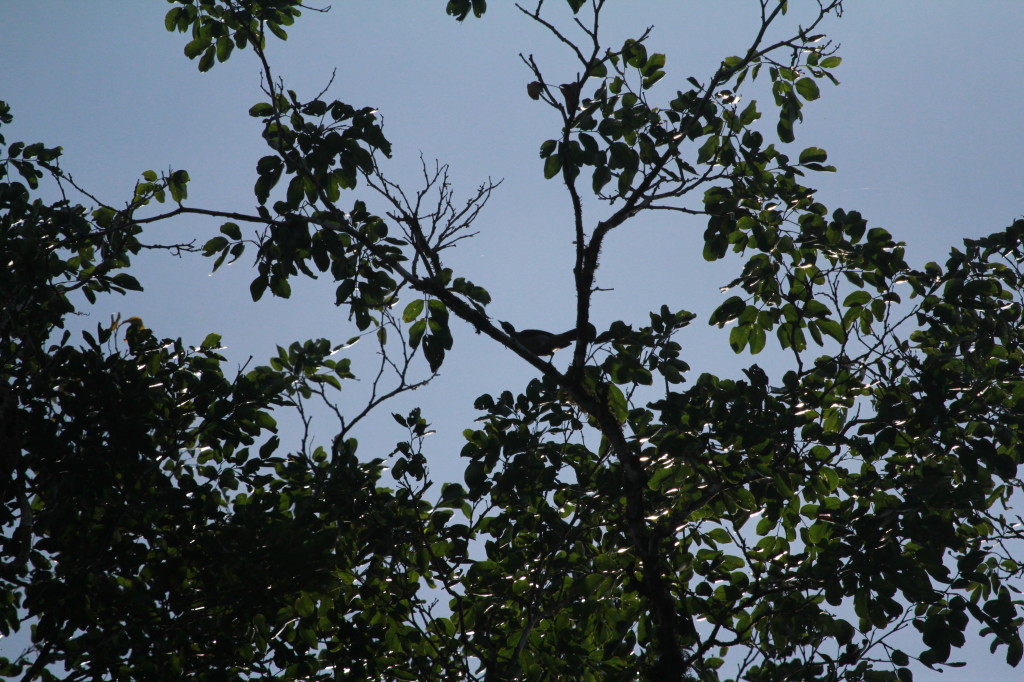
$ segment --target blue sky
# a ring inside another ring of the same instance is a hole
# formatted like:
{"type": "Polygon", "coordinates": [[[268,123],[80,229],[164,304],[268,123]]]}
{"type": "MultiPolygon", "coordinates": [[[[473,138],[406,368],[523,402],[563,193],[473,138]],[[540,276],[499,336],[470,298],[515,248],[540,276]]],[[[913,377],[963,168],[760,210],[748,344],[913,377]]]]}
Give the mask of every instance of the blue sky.
{"type": "MultiPolygon", "coordinates": [[[[569,328],[573,319],[571,213],[557,181],[543,181],[537,148],[558,129],[553,113],[524,94],[530,77],[518,53],[533,53],[557,83],[569,79],[573,67],[549,36],[505,3],[495,3],[485,19],[458,24],[444,15],[444,2],[337,1],[328,15],[307,13],[269,55],[286,84],[308,98],[323,88],[337,68],[330,96],[380,109],[396,155],[387,168],[395,180],[415,180],[421,155],[450,164],[458,196],[466,196],[486,177],[505,180],[479,221],[480,236],[456,249],[450,265],[492,292],[492,314],[522,327],[569,328]]],[[[805,107],[805,121],[797,131],[797,146],[823,146],[839,172],[809,179],[829,208],[854,209],[907,243],[910,262],[942,261],[952,245],[1002,228],[1024,213],[1022,61],[1019,38],[1024,22],[1024,3],[1009,0],[971,3],[929,0],[850,2],[844,17],[823,27],[841,47],[840,87],[823,86],[822,99],[805,107]]],[[[163,31],[164,2],[5,0],[0,7],[0,97],[10,102],[15,118],[6,140],[43,141],[66,149],[62,165],[93,192],[115,205],[129,198],[134,180],[146,169],[186,168],[192,176],[189,205],[251,211],[255,161],[262,155],[258,123],[244,112],[261,98],[258,65],[250,52],[236,52],[230,61],[203,75],[182,54],[185,37],[163,31]]],[[[295,284],[292,300],[249,302],[247,259],[210,277],[208,260],[147,254],[138,261],[146,294],[119,299],[82,322],[88,328],[104,322],[111,311],[142,316],[157,333],[197,343],[210,331],[221,332],[234,360],[263,362],[277,344],[322,336],[341,342],[352,334],[327,285],[295,284]]],[[[658,216],[641,219],[612,237],[606,249],[599,283],[614,290],[597,297],[593,314],[600,326],[617,319],[642,324],[663,303],[696,311],[700,323],[724,298],[717,288],[735,276],[733,270],[701,260],[701,220],[658,216]]],[[[649,49],[668,54],[666,98],[692,74],[704,80],[721,58],[743,51],[757,18],[756,3],[733,0],[677,2],[632,0],[611,4],[616,14],[605,22],[611,45],[654,24],[649,49]]],[[[460,478],[459,433],[472,420],[474,396],[526,384],[534,371],[491,341],[458,326],[455,354],[432,390],[427,417],[439,427],[433,470],[438,480],[460,478]]],[[[695,371],[734,373],[751,359],[732,355],[722,335],[698,325],[681,339],[695,371]]],[[[154,229],[157,241],[213,237],[219,222],[190,219],[154,229]]],[[[982,646],[970,648],[971,673],[1011,674],[982,646]]],[[[943,680],[968,679],[953,670],[943,680]]]]}

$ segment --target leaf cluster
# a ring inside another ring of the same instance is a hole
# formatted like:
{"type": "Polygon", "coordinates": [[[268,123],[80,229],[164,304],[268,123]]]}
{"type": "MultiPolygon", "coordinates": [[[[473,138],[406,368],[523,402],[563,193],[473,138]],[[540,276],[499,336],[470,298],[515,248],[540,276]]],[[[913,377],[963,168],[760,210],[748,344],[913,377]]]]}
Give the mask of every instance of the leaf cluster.
{"type": "MultiPolygon", "coordinates": [[[[1010,506],[1019,490],[1024,406],[1024,221],[952,251],[945,264],[910,265],[903,244],[853,210],[825,208],[805,181],[808,173],[833,170],[822,147],[790,148],[804,109],[841,61],[813,29],[842,2],[820,2],[816,20],[773,44],[764,39],[789,3],[760,1],[762,28],[746,49],[664,97],[667,58],[649,47],[649,31],[610,50],[598,35],[603,1],[568,0],[578,41],[549,18],[543,3],[523,12],[568,48],[581,70],[560,87],[529,56],[529,97],[554,109],[560,129],[541,145],[543,175],[563,182],[574,220],[577,342],[565,372],[536,356],[487,313],[491,295],[441,260],[469,231],[497,183],[486,182],[459,207],[440,163],[414,192],[386,178],[382,165],[393,152],[373,108],[300,96],[273,77],[264,32],[283,38],[302,6],[291,0],[174,0],[165,28],[190,35],[184,51],[204,71],[249,46],[264,69],[264,99],[250,108],[269,152],[256,163],[251,213],[188,206],[188,172],[144,172],[123,209],[33,199],[42,179],[83,191],[59,169],[60,148],[11,143],[0,164],[0,286],[0,427],[0,634],[9,635],[34,618],[30,651],[0,661],[1,674],[36,679],[116,679],[493,679],[654,680],[912,679],[912,663],[942,670],[975,624],[1012,666],[1022,658],[1019,527],[1010,506]],[[268,364],[231,371],[216,332],[194,347],[119,316],[76,337],[64,330],[69,316],[104,295],[142,289],[129,270],[147,225],[186,214],[216,218],[220,230],[200,249],[216,269],[254,251],[251,298],[291,296],[293,277],[325,278],[359,334],[374,334],[377,370],[359,368],[326,338],[281,344],[268,364]],[[617,320],[590,334],[602,250],[609,236],[646,210],[666,210],[707,224],[696,248],[732,272],[728,296],[707,322],[724,328],[738,357],[771,352],[785,362],[740,365],[732,377],[693,372],[701,353],[688,340],[693,313],[665,304],[642,325],[617,320]],[[353,428],[394,396],[428,384],[452,352],[454,318],[491,337],[540,371],[523,388],[477,398],[478,421],[463,432],[464,476],[433,488],[425,445],[433,431],[422,407],[391,415],[401,432],[393,445],[360,449],[353,428]],[[773,132],[760,129],[763,110],[739,90],[766,71],[777,121],[773,132]],[[312,425],[316,409],[338,422],[326,439],[312,425]],[[279,418],[287,413],[301,429],[292,448],[279,418]]],[[[486,3],[466,0],[445,8],[459,21],[486,13],[486,3]]]]}

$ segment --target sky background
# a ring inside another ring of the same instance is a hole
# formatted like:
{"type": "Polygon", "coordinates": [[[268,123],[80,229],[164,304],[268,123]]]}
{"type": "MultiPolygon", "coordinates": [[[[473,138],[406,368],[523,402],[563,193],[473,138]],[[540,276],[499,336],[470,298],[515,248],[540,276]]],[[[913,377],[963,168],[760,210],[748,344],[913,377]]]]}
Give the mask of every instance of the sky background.
{"type": "MultiPolygon", "coordinates": [[[[311,98],[336,77],[327,97],[379,109],[396,154],[384,168],[393,180],[410,183],[419,177],[419,156],[449,164],[458,199],[489,178],[504,181],[476,224],[480,234],[450,254],[448,265],[492,293],[491,315],[518,325],[560,331],[574,324],[571,210],[559,181],[544,181],[537,149],[559,129],[554,112],[525,96],[529,73],[518,54],[534,54],[552,83],[572,79],[576,67],[548,34],[505,3],[493,2],[485,18],[458,23],[443,14],[445,2],[336,0],[328,14],[307,13],[289,31],[289,42],[272,41],[269,54],[277,74],[302,97],[311,98]]],[[[1024,27],[1024,3],[1011,0],[967,3],[938,0],[862,0],[822,28],[840,47],[839,88],[822,84],[822,100],[806,104],[795,147],[823,146],[839,172],[808,178],[826,207],[858,211],[906,242],[909,262],[943,261],[952,245],[1004,228],[1024,212],[1024,146],[1021,32],[1024,27]]],[[[251,212],[255,162],[267,152],[247,108],[261,100],[259,67],[250,50],[203,74],[181,52],[188,37],[163,30],[166,2],[3,0],[0,4],[0,98],[10,102],[15,119],[5,139],[64,146],[63,168],[109,204],[123,205],[141,171],[186,168],[192,177],[187,205],[251,212]]],[[[211,276],[210,260],[146,252],[133,271],[147,292],[109,300],[79,322],[88,329],[107,322],[112,312],[141,316],[156,333],[198,344],[209,331],[221,333],[233,362],[265,362],[276,346],[319,336],[342,342],[355,332],[333,303],[331,284],[294,281],[291,300],[248,300],[251,255],[211,276]]],[[[617,319],[641,326],[662,303],[696,312],[698,321],[679,338],[693,370],[734,375],[752,359],[731,354],[723,334],[702,324],[725,296],[718,289],[736,275],[735,267],[702,261],[701,218],[658,215],[641,218],[609,238],[598,283],[613,290],[596,297],[593,317],[600,328],[617,319]]],[[[739,0],[613,1],[603,26],[612,47],[654,25],[648,50],[668,54],[667,75],[651,97],[669,99],[691,74],[704,82],[722,58],[745,50],[758,21],[756,2],[739,0]]],[[[471,425],[473,397],[523,386],[536,372],[507,350],[456,321],[456,348],[433,387],[411,395],[406,405],[427,404],[425,415],[440,432],[429,450],[435,480],[460,480],[460,431],[471,425]]],[[[153,242],[203,241],[216,234],[220,222],[191,218],[152,228],[153,242]]],[[[963,650],[970,673],[950,670],[940,679],[959,680],[987,673],[1001,680],[1014,674],[982,644],[963,650]]],[[[371,457],[374,439],[396,404],[359,435],[371,457]]],[[[598,211],[587,214],[591,225],[604,216],[598,211]]]]}

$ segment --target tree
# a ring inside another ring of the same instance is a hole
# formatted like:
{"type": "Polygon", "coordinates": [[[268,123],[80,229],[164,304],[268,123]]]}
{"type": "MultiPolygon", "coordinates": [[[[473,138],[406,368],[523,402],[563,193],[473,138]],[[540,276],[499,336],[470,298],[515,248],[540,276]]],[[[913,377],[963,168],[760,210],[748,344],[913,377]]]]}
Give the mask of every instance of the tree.
{"type": "MultiPolygon", "coordinates": [[[[804,109],[841,61],[819,27],[843,8],[839,0],[817,2],[786,27],[788,3],[760,0],[760,30],[712,73],[674,82],[646,33],[611,47],[601,40],[602,0],[568,0],[573,18],[559,21],[544,2],[522,10],[576,58],[577,78],[561,84],[529,55],[526,95],[552,108],[558,130],[540,145],[544,176],[563,185],[574,216],[576,334],[563,372],[488,311],[489,292],[452,269],[444,258],[471,233],[497,183],[486,181],[463,203],[457,202],[444,165],[424,164],[422,187],[401,186],[386,174],[391,149],[373,109],[294,93],[275,76],[267,46],[301,15],[296,0],[175,0],[165,27],[188,35],[184,52],[203,72],[250,48],[264,70],[265,99],[251,107],[269,151],[256,165],[255,208],[190,205],[187,171],[145,172],[123,208],[102,201],[60,169],[60,148],[15,142],[7,148],[0,187],[3,311],[0,461],[3,495],[2,634],[32,625],[32,649],[0,663],[4,675],[26,679],[746,679],[911,679],[910,661],[941,669],[973,622],[1013,666],[1022,656],[1018,519],[1008,505],[1020,486],[1022,222],[953,251],[945,265],[910,266],[901,243],[857,213],[821,206],[805,177],[832,170],[819,147],[790,152],[804,109]],[[119,316],[78,338],[65,329],[73,313],[110,294],[140,289],[129,268],[143,247],[202,253],[217,267],[255,252],[251,295],[288,298],[297,277],[328,277],[355,330],[376,343],[376,367],[337,358],[344,345],[318,339],[292,342],[265,366],[232,370],[215,333],[195,347],[119,316]],[[784,368],[745,366],[742,379],[691,375],[678,335],[696,316],[674,305],[590,333],[604,241],[655,210],[705,219],[702,253],[732,275],[731,294],[712,316],[737,354],[775,354],[784,368]],[[519,391],[478,398],[479,421],[464,433],[465,479],[432,487],[423,443],[431,428],[421,409],[393,416],[406,435],[384,456],[358,457],[357,426],[397,396],[430,384],[455,346],[453,315],[533,366],[540,375],[519,391]],[[215,218],[221,230],[201,247],[150,242],[146,229],[183,214],[215,218]],[[774,105],[767,134],[758,101],[741,99],[740,90],[765,84],[774,105]],[[91,206],[31,197],[44,179],[91,206]],[[336,397],[359,374],[372,388],[359,407],[336,397]],[[335,432],[321,444],[310,417],[317,408],[337,420],[335,432]],[[297,443],[276,435],[282,414],[299,422],[297,443]]],[[[459,21],[485,14],[485,2],[452,0],[446,10],[459,21]]]]}

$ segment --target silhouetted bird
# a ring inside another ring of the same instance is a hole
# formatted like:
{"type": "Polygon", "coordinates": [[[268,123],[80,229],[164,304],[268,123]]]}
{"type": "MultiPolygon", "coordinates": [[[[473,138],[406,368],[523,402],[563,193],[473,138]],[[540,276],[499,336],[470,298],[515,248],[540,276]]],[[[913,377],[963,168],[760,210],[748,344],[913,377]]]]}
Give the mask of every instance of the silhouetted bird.
{"type": "MultiPolygon", "coordinates": [[[[520,331],[515,330],[513,326],[506,322],[502,322],[501,326],[509,334],[518,340],[518,342],[538,356],[551,356],[558,350],[569,347],[579,336],[577,328],[558,334],[554,334],[540,329],[527,329],[520,331]]],[[[593,331],[592,324],[587,326],[593,331]]]]}

